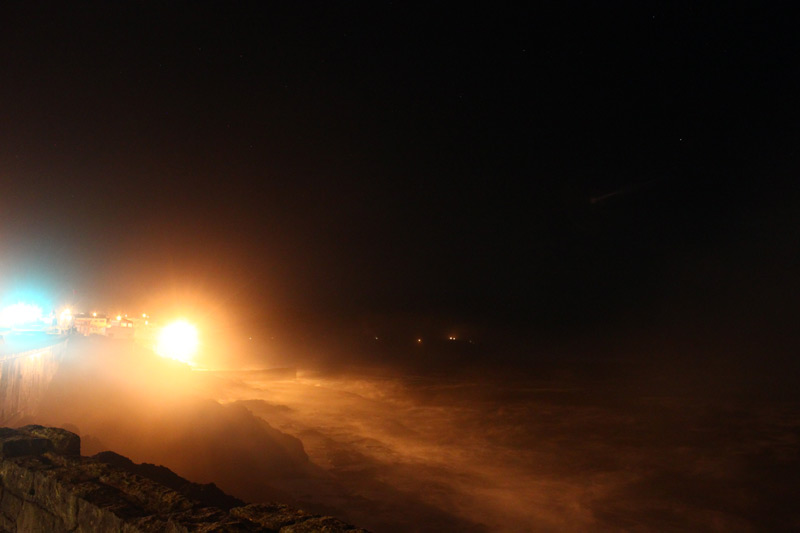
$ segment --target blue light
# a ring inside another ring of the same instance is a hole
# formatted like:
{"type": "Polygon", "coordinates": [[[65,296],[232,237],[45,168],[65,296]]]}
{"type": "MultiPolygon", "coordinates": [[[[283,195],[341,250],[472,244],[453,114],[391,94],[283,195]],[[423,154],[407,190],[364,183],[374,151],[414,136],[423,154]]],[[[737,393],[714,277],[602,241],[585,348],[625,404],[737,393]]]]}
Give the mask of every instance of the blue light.
{"type": "Polygon", "coordinates": [[[5,294],[0,302],[0,328],[17,328],[21,329],[36,328],[52,324],[53,319],[52,304],[42,291],[28,288],[19,288],[5,294]]]}
{"type": "Polygon", "coordinates": [[[44,323],[44,319],[42,309],[38,306],[21,302],[4,307],[0,311],[0,326],[10,328],[37,325],[44,323]]]}

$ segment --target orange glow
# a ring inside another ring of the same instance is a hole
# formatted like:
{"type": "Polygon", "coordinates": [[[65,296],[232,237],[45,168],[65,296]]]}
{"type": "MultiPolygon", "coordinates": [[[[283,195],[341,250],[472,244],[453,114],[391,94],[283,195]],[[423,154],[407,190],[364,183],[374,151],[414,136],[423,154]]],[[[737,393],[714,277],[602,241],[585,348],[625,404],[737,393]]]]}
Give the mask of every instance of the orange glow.
{"type": "Polygon", "coordinates": [[[185,321],[182,320],[172,323],[166,326],[161,330],[156,351],[161,356],[174,359],[188,364],[193,366],[195,364],[193,358],[197,351],[199,343],[198,336],[198,332],[195,326],[185,321]]]}

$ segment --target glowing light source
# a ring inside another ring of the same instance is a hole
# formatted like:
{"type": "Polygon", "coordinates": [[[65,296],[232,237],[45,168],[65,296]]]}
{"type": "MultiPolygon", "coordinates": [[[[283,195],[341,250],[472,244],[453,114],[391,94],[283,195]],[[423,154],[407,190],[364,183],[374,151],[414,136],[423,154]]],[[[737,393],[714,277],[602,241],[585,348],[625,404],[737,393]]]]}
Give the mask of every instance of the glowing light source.
{"type": "Polygon", "coordinates": [[[33,324],[43,320],[41,307],[20,302],[9,306],[0,310],[0,325],[7,327],[12,327],[33,324]]]}
{"type": "Polygon", "coordinates": [[[59,314],[58,321],[58,325],[59,329],[63,330],[67,330],[71,328],[73,323],[73,317],[70,308],[66,308],[59,314]]]}
{"type": "Polygon", "coordinates": [[[96,314],[98,313],[94,312],[92,313],[93,317],[95,317],[98,315],[96,314]]]}
{"type": "Polygon", "coordinates": [[[120,321],[122,317],[120,316],[122,315],[117,315],[116,320],[119,321],[120,321]]]}
{"type": "Polygon", "coordinates": [[[192,365],[194,364],[192,359],[196,352],[199,344],[197,328],[185,321],[177,321],[164,327],[161,331],[156,351],[159,355],[177,360],[192,365]]]}

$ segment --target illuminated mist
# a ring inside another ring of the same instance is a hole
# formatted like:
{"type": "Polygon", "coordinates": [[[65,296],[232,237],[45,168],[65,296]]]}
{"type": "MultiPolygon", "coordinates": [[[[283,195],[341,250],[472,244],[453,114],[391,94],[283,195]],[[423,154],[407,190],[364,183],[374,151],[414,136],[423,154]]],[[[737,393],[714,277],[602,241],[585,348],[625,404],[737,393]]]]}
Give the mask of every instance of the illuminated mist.
{"type": "Polygon", "coordinates": [[[621,360],[603,363],[563,352],[540,360],[537,370],[522,377],[468,364],[447,372],[420,372],[385,362],[382,366],[350,365],[331,371],[300,370],[297,378],[271,370],[196,370],[131,344],[91,338],[73,338],[68,359],[57,375],[37,423],[61,426],[81,433],[84,455],[110,449],[139,461],[164,465],[197,482],[214,482],[224,490],[247,501],[279,500],[316,512],[333,514],[374,531],[585,531],[617,529],[661,531],[665,529],[746,530],[764,522],[765,509],[783,509],[771,516],[769,524],[779,528],[798,518],[785,499],[797,473],[795,424],[790,406],[781,411],[767,402],[737,400],[735,379],[720,390],[722,369],[651,360],[652,366],[621,360]],[[694,385],[682,372],[716,376],[717,389],[710,391],[694,385]],[[779,469],[759,480],[765,468],[779,469]]]}

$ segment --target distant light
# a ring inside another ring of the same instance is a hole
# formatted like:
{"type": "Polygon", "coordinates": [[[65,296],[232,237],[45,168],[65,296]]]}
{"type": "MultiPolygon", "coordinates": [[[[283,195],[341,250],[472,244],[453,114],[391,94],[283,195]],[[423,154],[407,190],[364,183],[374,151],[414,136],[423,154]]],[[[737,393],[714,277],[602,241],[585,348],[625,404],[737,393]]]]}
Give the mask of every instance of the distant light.
{"type": "Polygon", "coordinates": [[[92,313],[93,317],[95,317],[98,315],[96,314],[98,313],[94,312],[92,313]]]}
{"type": "Polygon", "coordinates": [[[456,340],[456,337],[455,336],[451,336],[450,335],[449,340],[456,340]]]}
{"type": "Polygon", "coordinates": [[[147,316],[144,312],[142,315],[143,318],[147,318],[147,316]]]}
{"type": "Polygon", "coordinates": [[[117,315],[116,320],[119,321],[120,321],[122,317],[120,316],[122,315],[117,315]]]}
{"type": "Polygon", "coordinates": [[[421,343],[422,341],[421,337],[420,339],[419,337],[417,340],[418,343],[421,343]]]}
{"type": "Polygon", "coordinates": [[[146,319],[145,321],[145,325],[148,325],[149,323],[146,319]]]}

